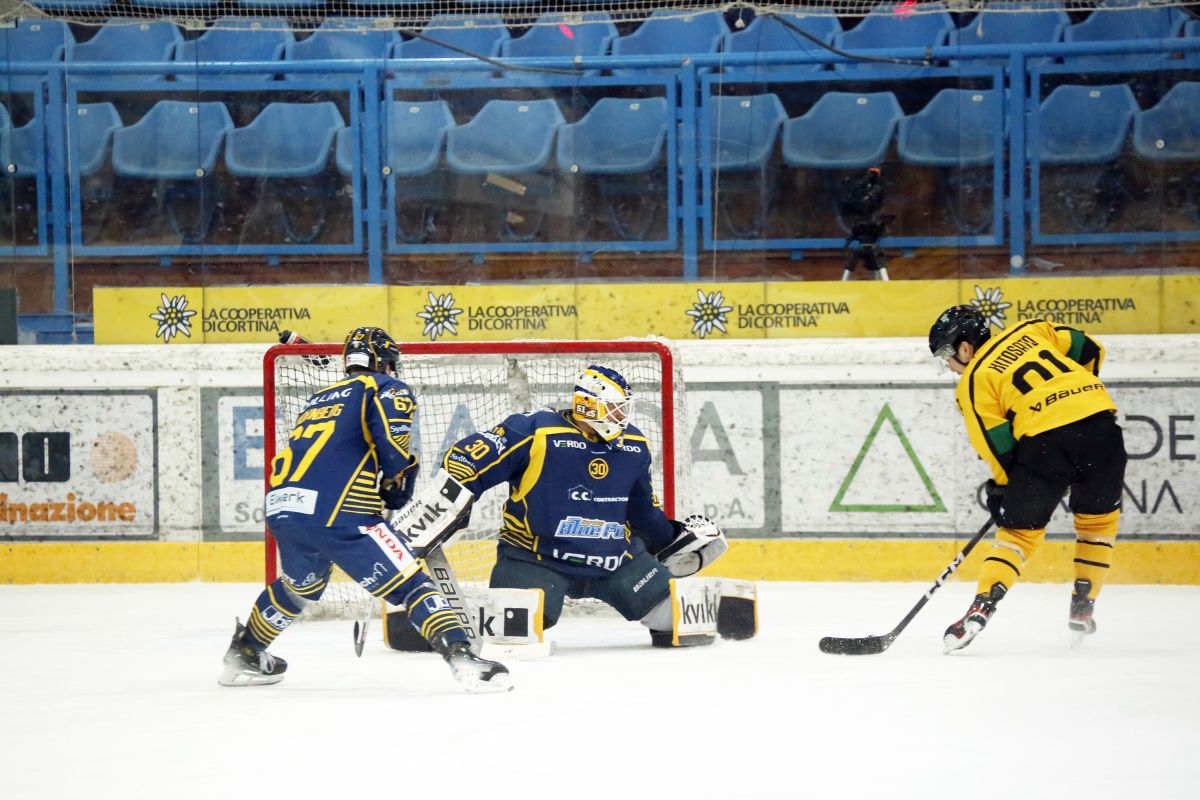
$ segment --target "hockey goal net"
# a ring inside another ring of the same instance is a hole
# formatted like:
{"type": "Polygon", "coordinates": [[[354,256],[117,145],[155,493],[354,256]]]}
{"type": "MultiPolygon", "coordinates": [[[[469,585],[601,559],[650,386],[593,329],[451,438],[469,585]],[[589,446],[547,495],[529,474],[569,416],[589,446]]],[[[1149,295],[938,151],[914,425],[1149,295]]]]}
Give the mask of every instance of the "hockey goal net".
{"type": "MultiPolygon", "coordinates": [[[[490,428],[512,414],[546,407],[567,408],[576,376],[590,363],[600,363],[620,371],[630,384],[635,398],[632,421],[652,442],[654,484],[667,514],[673,517],[690,476],[685,435],[680,430],[686,419],[680,364],[671,346],[662,340],[621,340],[615,341],[438,342],[400,343],[399,377],[413,389],[418,405],[411,442],[422,466],[417,492],[437,470],[446,451],[455,441],[479,429],[490,428]]],[[[325,386],[344,378],[340,344],[298,344],[273,346],[264,357],[264,431],[267,480],[274,455],[287,446],[288,435],[309,397],[325,386]]],[[[495,548],[506,490],[496,486],[473,505],[469,525],[444,551],[463,585],[485,586],[495,559],[495,548]]],[[[375,612],[378,602],[335,567],[333,580],[319,603],[312,605],[305,615],[327,618],[358,618],[375,612]]],[[[266,581],[275,580],[279,570],[277,549],[268,529],[266,536],[266,581]]]]}

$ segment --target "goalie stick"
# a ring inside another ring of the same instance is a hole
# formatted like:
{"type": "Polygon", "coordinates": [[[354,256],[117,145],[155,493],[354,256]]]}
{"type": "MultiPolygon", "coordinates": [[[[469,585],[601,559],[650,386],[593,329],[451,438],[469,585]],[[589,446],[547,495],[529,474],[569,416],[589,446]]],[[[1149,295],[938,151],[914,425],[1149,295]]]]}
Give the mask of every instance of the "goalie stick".
{"type": "Polygon", "coordinates": [[[884,652],[923,608],[933,595],[949,578],[958,568],[973,549],[992,527],[994,521],[990,516],[987,521],[944,570],[935,582],[893,630],[883,636],[870,636],[857,638],[823,637],[818,644],[821,651],[828,654],[849,655],[870,655],[884,652]]]}

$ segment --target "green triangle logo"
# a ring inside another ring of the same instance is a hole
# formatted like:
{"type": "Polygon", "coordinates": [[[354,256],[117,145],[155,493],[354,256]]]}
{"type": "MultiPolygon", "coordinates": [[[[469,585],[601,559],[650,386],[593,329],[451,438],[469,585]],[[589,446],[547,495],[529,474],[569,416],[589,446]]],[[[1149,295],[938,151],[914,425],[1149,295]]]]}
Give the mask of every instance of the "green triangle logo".
{"type": "Polygon", "coordinates": [[[830,507],[829,511],[851,512],[945,512],[946,508],[889,405],[885,404],[876,419],[868,435],[840,487],[830,507]],[[858,473],[885,420],[889,423],[929,495],[931,502],[926,504],[863,504],[843,503],[844,498],[858,473]]]}

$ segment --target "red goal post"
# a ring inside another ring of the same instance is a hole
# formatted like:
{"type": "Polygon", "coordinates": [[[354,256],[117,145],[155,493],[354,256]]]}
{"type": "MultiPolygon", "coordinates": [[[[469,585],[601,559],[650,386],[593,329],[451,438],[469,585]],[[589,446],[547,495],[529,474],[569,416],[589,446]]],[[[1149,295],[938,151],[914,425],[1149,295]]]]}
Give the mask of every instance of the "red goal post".
{"type": "MultiPolygon", "coordinates": [[[[412,441],[422,463],[422,481],[434,474],[447,444],[475,430],[496,425],[508,415],[547,406],[567,407],[575,378],[589,363],[602,363],[623,372],[635,396],[632,422],[652,441],[654,485],[660,489],[664,512],[674,518],[691,472],[685,434],[680,430],[686,419],[680,361],[671,344],[658,338],[603,341],[427,342],[400,343],[399,377],[413,388],[418,406],[412,441]]],[[[343,378],[340,343],[275,345],[265,353],[263,364],[264,436],[264,483],[268,491],[272,459],[286,444],[287,435],[308,398],[321,388],[343,378]]],[[[464,584],[485,582],[489,551],[494,559],[494,543],[505,493],[498,486],[476,503],[468,530],[450,549],[459,548],[461,552],[448,554],[464,584]]],[[[278,574],[277,551],[269,528],[266,532],[266,581],[271,582],[278,574]]]]}

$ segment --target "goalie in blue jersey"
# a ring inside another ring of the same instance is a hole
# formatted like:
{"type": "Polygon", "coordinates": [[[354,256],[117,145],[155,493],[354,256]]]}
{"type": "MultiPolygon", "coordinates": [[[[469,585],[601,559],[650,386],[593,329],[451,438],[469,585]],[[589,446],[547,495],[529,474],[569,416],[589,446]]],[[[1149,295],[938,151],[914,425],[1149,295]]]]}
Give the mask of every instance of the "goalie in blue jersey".
{"type": "MultiPolygon", "coordinates": [[[[678,522],[667,518],[652,490],[650,441],[629,421],[634,397],[626,380],[612,369],[592,364],[577,378],[570,409],[545,409],[510,416],[491,429],[475,433],[456,442],[444,456],[443,470],[433,482],[445,496],[466,488],[471,499],[505,482],[508,489],[490,587],[543,590],[545,628],[557,623],[566,597],[600,599],[630,620],[641,620],[651,631],[653,644],[672,645],[671,578],[692,575],[724,553],[728,545],[718,525],[701,515],[678,522]]],[[[466,511],[449,510],[446,515],[461,520],[466,511]]],[[[441,522],[446,531],[455,529],[456,521],[441,522]]]]}
{"type": "Polygon", "coordinates": [[[279,547],[283,574],[265,588],[253,605],[245,626],[238,622],[218,683],[228,686],[274,684],[283,679],[287,663],[266,650],[326,588],[335,563],[370,594],[407,609],[412,625],[450,665],[454,676],[469,691],[502,691],[512,688],[505,666],[476,657],[469,648],[467,632],[401,536],[396,535],[383,517],[383,508],[398,509],[409,502],[419,463],[409,447],[416,400],[410,388],[394,376],[400,353],[390,336],[380,328],[361,327],[351,331],[342,347],[346,378],[312,394],[293,426],[287,447],[271,463],[270,489],[265,498],[265,516],[279,547]]]}

